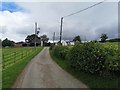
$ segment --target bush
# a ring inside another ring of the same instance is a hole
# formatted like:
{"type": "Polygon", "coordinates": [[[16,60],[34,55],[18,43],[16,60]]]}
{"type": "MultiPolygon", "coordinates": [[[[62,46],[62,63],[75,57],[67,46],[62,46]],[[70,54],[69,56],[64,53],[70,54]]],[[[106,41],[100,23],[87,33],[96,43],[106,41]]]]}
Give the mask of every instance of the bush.
{"type": "Polygon", "coordinates": [[[60,58],[63,59],[65,59],[67,54],[69,50],[68,47],[64,46],[54,46],[53,51],[54,55],[55,55],[60,58]]]}
{"type": "Polygon", "coordinates": [[[54,44],[50,44],[50,50],[52,50],[53,49],[55,45],[54,44]]]}
{"type": "Polygon", "coordinates": [[[107,48],[106,45],[106,44],[97,43],[91,42],[89,43],[79,44],[72,47],[62,46],[56,46],[52,47],[52,51],[55,56],[61,58],[63,60],[67,60],[69,65],[73,68],[79,71],[82,71],[94,74],[97,74],[101,76],[107,77],[116,76],[116,75],[119,76],[120,74],[120,53],[118,52],[118,48],[114,48],[107,44],[107,48]]]}
{"type": "Polygon", "coordinates": [[[104,65],[106,58],[106,54],[101,46],[97,43],[85,43],[83,44],[74,46],[71,50],[70,53],[69,57],[70,56],[71,67],[72,66],[78,70],[80,70],[92,73],[98,73],[102,70],[104,69],[104,65]]]}
{"type": "Polygon", "coordinates": [[[111,47],[113,48],[108,47],[110,48],[105,48],[105,50],[107,54],[107,58],[105,62],[105,64],[106,70],[113,74],[116,74],[118,77],[120,74],[120,51],[119,53],[118,49],[111,47]]]}

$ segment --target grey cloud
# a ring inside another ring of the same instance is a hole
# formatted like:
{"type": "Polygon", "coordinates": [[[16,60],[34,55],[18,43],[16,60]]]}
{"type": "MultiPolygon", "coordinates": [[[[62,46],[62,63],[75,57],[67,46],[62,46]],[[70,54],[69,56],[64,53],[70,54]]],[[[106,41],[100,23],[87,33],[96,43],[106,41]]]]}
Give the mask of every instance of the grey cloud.
{"type": "MultiPolygon", "coordinates": [[[[116,38],[117,36],[118,30],[117,26],[118,14],[117,14],[118,12],[117,7],[118,9],[117,3],[113,3],[107,2],[95,7],[88,10],[82,13],[80,13],[70,17],[64,18],[63,23],[63,35],[62,39],[67,40],[72,40],[76,35],[80,35],[82,39],[83,40],[87,39],[88,40],[98,40],[101,34],[104,33],[108,34],[109,38],[116,38]]],[[[29,22],[34,24],[34,22],[38,21],[38,25],[41,29],[40,30],[40,35],[47,34],[47,35],[52,41],[53,34],[55,31],[56,35],[56,39],[59,39],[60,23],[60,17],[67,15],[73,12],[75,12],[91,5],[95,3],[91,2],[67,3],[41,3],[39,2],[35,3],[24,2],[20,3],[17,3],[27,10],[29,11],[25,13],[28,13],[30,18],[29,22]]],[[[33,25],[26,27],[24,26],[14,31],[16,31],[16,35],[19,36],[19,40],[21,37],[21,40],[25,38],[28,34],[30,34],[34,33],[34,25],[33,25]]]]}
{"type": "Polygon", "coordinates": [[[114,24],[112,24],[108,27],[102,27],[96,30],[96,35],[100,36],[100,34],[105,33],[107,34],[109,38],[118,38],[117,33],[118,35],[118,26],[115,22],[114,24]]]}
{"type": "Polygon", "coordinates": [[[7,27],[5,26],[0,26],[0,32],[1,34],[5,34],[7,31],[7,27]]]}
{"type": "Polygon", "coordinates": [[[16,34],[24,35],[28,35],[29,34],[34,33],[34,28],[30,26],[31,27],[25,27],[17,29],[16,34]]]}

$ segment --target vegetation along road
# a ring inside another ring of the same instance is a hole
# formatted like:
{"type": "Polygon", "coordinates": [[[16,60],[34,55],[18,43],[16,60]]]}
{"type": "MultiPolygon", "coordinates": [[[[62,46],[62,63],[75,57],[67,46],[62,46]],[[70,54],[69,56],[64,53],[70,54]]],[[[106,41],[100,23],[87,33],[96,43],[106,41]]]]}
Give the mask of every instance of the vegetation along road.
{"type": "Polygon", "coordinates": [[[15,85],[12,87],[17,88],[87,88],[87,86],[81,82],[76,79],[65,71],[54,62],[51,58],[49,54],[49,48],[47,47],[43,49],[36,57],[31,60],[31,61],[26,67],[16,81],[15,85]]]}

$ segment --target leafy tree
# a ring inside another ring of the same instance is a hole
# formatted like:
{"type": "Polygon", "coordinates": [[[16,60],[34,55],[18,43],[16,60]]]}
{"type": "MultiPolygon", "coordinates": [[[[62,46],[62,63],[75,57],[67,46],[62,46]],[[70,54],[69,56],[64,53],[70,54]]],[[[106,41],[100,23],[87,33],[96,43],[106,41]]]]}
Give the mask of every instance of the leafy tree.
{"type": "Polygon", "coordinates": [[[14,43],[16,42],[12,41],[11,41],[6,38],[6,39],[2,41],[2,45],[3,47],[10,46],[14,46],[14,43]]]}
{"type": "Polygon", "coordinates": [[[101,38],[100,36],[101,40],[101,42],[105,42],[108,37],[107,34],[101,34],[101,38]]]}
{"type": "Polygon", "coordinates": [[[47,36],[48,35],[43,35],[39,38],[41,38],[41,41],[43,41],[43,44],[47,43],[49,39],[47,36]]]}
{"type": "Polygon", "coordinates": [[[25,40],[27,43],[31,43],[33,39],[38,38],[39,39],[41,38],[34,34],[30,35],[28,35],[25,40]]]}
{"type": "Polygon", "coordinates": [[[75,36],[73,40],[74,41],[76,42],[77,41],[81,42],[81,39],[79,35],[77,36],[75,36]]]}

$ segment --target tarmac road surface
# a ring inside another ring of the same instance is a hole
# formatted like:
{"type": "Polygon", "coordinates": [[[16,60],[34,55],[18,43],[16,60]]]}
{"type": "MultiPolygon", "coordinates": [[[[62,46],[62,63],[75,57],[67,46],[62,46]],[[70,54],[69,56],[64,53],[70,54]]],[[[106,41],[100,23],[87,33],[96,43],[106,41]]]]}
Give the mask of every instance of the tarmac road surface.
{"type": "Polygon", "coordinates": [[[76,79],[71,75],[65,71],[52,60],[49,53],[49,49],[50,48],[46,47],[36,56],[35,56],[25,68],[22,72],[18,77],[13,87],[14,88],[88,88],[87,86],[78,80],[76,79]]]}

